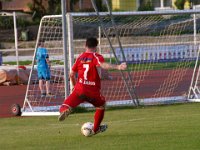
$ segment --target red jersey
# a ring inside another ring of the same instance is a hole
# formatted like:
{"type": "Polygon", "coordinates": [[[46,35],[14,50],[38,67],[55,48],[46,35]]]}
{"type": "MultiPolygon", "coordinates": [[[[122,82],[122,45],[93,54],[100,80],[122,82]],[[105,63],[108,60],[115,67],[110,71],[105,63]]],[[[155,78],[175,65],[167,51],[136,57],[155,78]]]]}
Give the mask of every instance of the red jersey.
{"type": "Polygon", "coordinates": [[[103,56],[97,53],[88,52],[84,52],[78,57],[75,63],[72,68],[72,69],[74,72],[78,72],[78,77],[77,82],[75,88],[81,92],[99,92],[101,87],[100,78],[97,69],[98,66],[100,66],[100,63],[104,62],[104,60],[103,56]]]}

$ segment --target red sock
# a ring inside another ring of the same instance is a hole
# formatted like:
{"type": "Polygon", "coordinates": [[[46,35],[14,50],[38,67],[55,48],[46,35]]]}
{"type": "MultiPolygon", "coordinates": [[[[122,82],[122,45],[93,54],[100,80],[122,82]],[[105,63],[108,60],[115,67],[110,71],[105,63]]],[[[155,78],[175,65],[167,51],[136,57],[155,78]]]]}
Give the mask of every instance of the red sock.
{"type": "Polygon", "coordinates": [[[64,104],[62,104],[59,110],[60,113],[67,111],[65,110],[70,110],[70,107],[68,105],[64,104]]]}
{"type": "Polygon", "coordinates": [[[102,121],[104,117],[104,111],[106,110],[102,109],[96,109],[96,111],[94,117],[94,130],[93,128],[94,132],[97,132],[102,121]]]}

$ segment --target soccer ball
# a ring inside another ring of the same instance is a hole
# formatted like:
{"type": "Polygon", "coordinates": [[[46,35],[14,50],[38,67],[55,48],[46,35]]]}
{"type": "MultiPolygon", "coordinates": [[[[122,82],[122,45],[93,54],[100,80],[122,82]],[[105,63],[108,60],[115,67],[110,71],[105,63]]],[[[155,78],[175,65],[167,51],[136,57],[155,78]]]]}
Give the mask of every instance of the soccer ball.
{"type": "Polygon", "coordinates": [[[94,124],[90,122],[87,122],[83,124],[81,128],[81,132],[84,136],[88,137],[93,135],[93,128],[94,124]]]}

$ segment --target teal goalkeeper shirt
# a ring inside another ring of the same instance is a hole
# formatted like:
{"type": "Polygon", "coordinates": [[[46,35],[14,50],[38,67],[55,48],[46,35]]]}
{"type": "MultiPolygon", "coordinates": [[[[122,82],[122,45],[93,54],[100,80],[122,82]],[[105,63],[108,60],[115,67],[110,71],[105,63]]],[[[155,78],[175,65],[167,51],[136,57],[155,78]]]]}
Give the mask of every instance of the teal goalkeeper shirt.
{"type": "Polygon", "coordinates": [[[48,63],[47,65],[46,59],[50,57],[49,56],[46,48],[40,47],[39,48],[38,46],[36,55],[37,65],[37,69],[40,70],[47,70],[48,68],[48,63]]]}

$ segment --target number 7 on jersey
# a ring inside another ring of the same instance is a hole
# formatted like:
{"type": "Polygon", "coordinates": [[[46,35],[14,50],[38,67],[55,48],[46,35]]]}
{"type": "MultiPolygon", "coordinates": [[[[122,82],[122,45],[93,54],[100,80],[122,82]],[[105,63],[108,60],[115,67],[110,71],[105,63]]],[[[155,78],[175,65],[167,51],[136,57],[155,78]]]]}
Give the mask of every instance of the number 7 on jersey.
{"type": "Polygon", "coordinates": [[[84,80],[87,80],[87,74],[89,70],[89,64],[83,64],[83,68],[85,68],[84,75],[84,80]]]}

